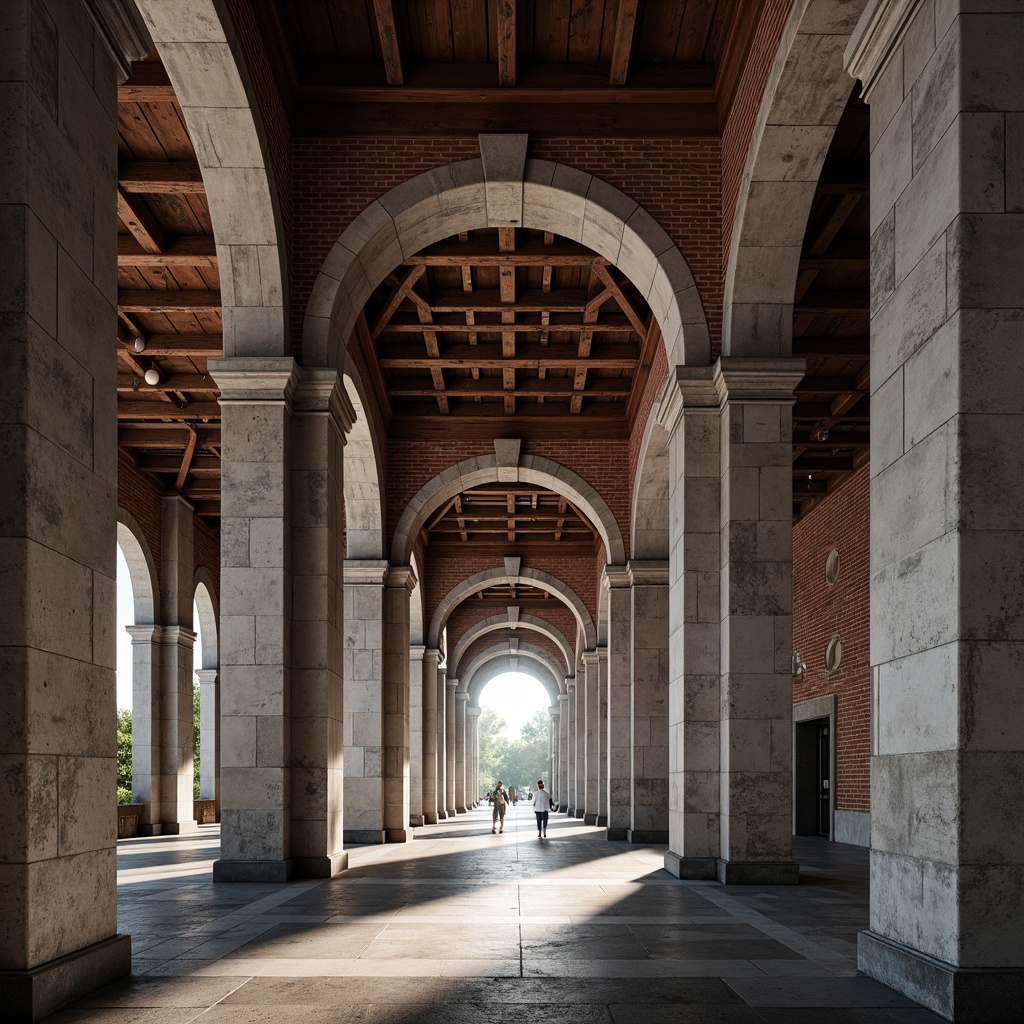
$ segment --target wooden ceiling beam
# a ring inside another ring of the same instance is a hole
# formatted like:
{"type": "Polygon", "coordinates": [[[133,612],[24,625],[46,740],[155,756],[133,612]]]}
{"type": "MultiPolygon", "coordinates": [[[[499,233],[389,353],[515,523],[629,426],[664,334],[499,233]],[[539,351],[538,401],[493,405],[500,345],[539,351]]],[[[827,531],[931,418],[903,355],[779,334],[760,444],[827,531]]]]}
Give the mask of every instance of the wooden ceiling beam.
{"type": "MultiPolygon", "coordinates": [[[[513,381],[511,388],[505,379],[487,378],[476,380],[461,378],[449,381],[443,389],[433,388],[425,380],[400,378],[391,380],[388,385],[388,393],[391,398],[411,398],[440,396],[470,398],[503,398],[509,395],[516,397],[566,397],[575,396],[574,382],[568,378],[549,378],[542,380],[513,381]]],[[[584,397],[597,396],[625,399],[631,390],[631,380],[627,378],[601,378],[591,380],[587,385],[584,397]]]]}
{"type": "Polygon", "coordinates": [[[836,450],[866,448],[870,446],[870,435],[867,430],[860,431],[840,431],[831,432],[829,437],[823,440],[805,431],[794,431],[794,448],[836,450]]]}
{"type": "Polygon", "coordinates": [[[808,256],[823,256],[866,193],[857,192],[842,194],[832,210],[819,225],[813,241],[806,249],[808,256]]]}
{"type": "Polygon", "coordinates": [[[161,162],[157,161],[127,161],[118,165],[118,185],[125,193],[153,195],[162,194],[205,194],[205,189],[199,165],[196,161],[161,162]]]}
{"type": "Polygon", "coordinates": [[[163,250],[159,252],[146,251],[134,236],[118,236],[118,250],[117,259],[119,267],[155,268],[160,267],[207,267],[216,268],[218,264],[214,237],[210,236],[165,236],[165,245],[163,250]]]}
{"type": "MultiPolygon", "coordinates": [[[[118,431],[118,444],[128,448],[149,449],[167,451],[181,450],[187,445],[189,435],[187,428],[179,424],[167,424],[159,422],[141,422],[137,424],[120,424],[118,431]]],[[[216,449],[221,445],[220,423],[214,423],[197,427],[198,435],[197,450],[216,449]]]]}
{"type": "Polygon", "coordinates": [[[496,19],[498,84],[502,87],[516,86],[517,45],[516,40],[516,0],[496,0],[496,19]]]}
{"type": "Polygon", "coordinates": [[[163,230],[153,215],[140,198],[129,195],[119,186],[117,192],[117,214],[119,219],[145,252],[158,253],[162,252],[165,246],[165,238],[163,230]]]}
{"type": "Polygon", "coordinates": [[[493,237],[475,236],[464,241],[438,243],[404,261],[404,265],[449,266],[453,265],[490,266],[551,266],[584,267],[596,262],[608,263],[578,242],[562,239],[547,245],[537,238],[528,237],[516,240],[514,249],[494,251],[493,237]]]}
{"type": "Polygon", "coordinates": [[[197,290],[182,291],[118,289],[118,307],[128,313],[185,313],[197,310],[219,309],[221,305],[220,291],[210,290],[201,291],[197,290]]]}
{"type": "MultiPolygon", "coordinates": [[[[579,363],[579,353],[559,354],[569,345],[519,345],[515,358],[502,355],[502,347],[493,343],[475,344],[447,344],[438,357],[423,356],[421,350],[415,354],[408,352],[412,346],[401,345],[402,355],[394,354],[398,346],[387,346],[379,360],[380,367],[387,370],[440,369],[501,369],[532,370],[571,369],[579,363]]],[[[590,369],[633,370],[639,364],[636,347],[617,344],[602,343],[592,347],[586,361],[590,369]]]]}
{"type": "MultiPolygon", "coordinates": [[[[477,313],[486,312],[500,314],[507,305],[502,301],[500,289],[477,290],[470,296],[460,290],[440,290],[430,296],[429,305],[434,313],[440,312],[463,313],[470,309],[477,313]]],[[[526,290],[516,298],[516,312],[540,312],[546,310],[553,312],[583,312],[587,304],[585,292],[578,289],[567,289],[546,295],[538,290],[526,290]]]]}
{"type": "MultiPolygon", "coordinates": [[[[180,470],[182,460],[179,455],[152,454],[143,454],[139,460],[139,468],[145,471],[158,474],[169,474],[177,476],[180,470]]],[[[219,478],[221,474],[221,461],[219,457],[208,455],[198,455],[193,452],[189,470],[193,476],[207,478],[219,478]]],[[[199,431],[186,427],[189,439],[193,434],[196,438],[196,450],[199,450],[199,431]]]]}
{"type": "Polygon", "coordinates": [[[373,0],[373,5],[386,79],[389,86],[400,86],[404,84],[403,61],[394,12],[391,0],[373,0]]]}
{"type": "Polygon", "coordinates": [[[371,331],[371,338],[375,340],[387,325],[404,300],[409,297],[415,285],[425,273],[425,265],[412,266],[398,283],[389,297],[377,318],[371,331]]]}
{"type": "Polygon", "coordinates": [[[140,394],[171,391],[197,393],[218,393],[219,389],[213,379],[205,374],[182,374],[164,375],[159,383],[155,386],[139,382],[134,374],[118,374],[116,390],[120,393],[131,393],[136,391],[140,394]]]}
{"type": "Polygon", "coordinates": [[[622,311],[630,322],[641,339],[647,335],[647,326],[633,305],[624,293],[620,285],[614,278],[608,268],[602,265],[594,265],[594,272],[611,293],[622,311]]]}
{"type": "Polygon", "coordinates": [[[793,355],[811,358],[853,357],[863,356],[867,358],[869,354],[869,337],[829,337],[794,337],[792,344],[793,355]]]}
{"type": "MultiPolygon", "coordinates": [[[[205,357],[222,355],[223,349],[222,334],[198,335],[154,334],[145,339],[144,355],[152,357],[205,357]]],[[[121,343],[129,348],[133,345],[132,339],[126,339],[121,343]]]]}
{"type": "MultiPolygon", "coordinates": [[[[181,491],[184,487],[190,472],[191,463],[195,452],[198,436],[194,429],[188,427],[189,439],[184,452],[178,474],[176,478],[175,489],[181,491]]],[[[219,493],[219,483],[218,485],[218,495],[219,493]]]]}
{"type": "Polygon", "coordinates": [[[640,357],[634,377],[633,386],[627,405],[626,415],[628,421],[632,426],[638,413],[643,400],[651,367],[658,351],[661,339],[660,327],[656,319],[652,316],[641,348],[640,357]]]}
{"type": "Polygon", "coordinates": [[[219,420],[221,415],[219,403],[212,401],[207,401],[191,403],[182,409],[156,401],[149,401],[141,400],[119,400],[117,404],[117,416],[119,421],[130,420],[183,420],[219,420]]]}
{"type": "Polygon", "coordinates": [[[609,81],[612,86],[624,86],[628,77],[630,63],[634,46],[638,0],[620,0],[615,23],[612,47],[609,81]]]}
{"type": "Polygon", "coordinates": [[[117,95],[118,102],[153,103],[168,103],[177,101],[167,73],[162,63],[150,61],[132,63],[130,78],[118,86],[117,95]]]}
{"type": "Polygon", "coordinates": [[[865,391],[867,387],[861,388],[857,387],[856,377],[829,377],[807,376],[802,379],[795,389],[796,395],[813,394],[843,394],[856,391],[865,391]]]}
{"type": "MultiPolygon", "coordinates": [[[[460,320],[456,322],[433,317],[433,328],[439,332],[457,334],[502,333],[510,330],[521,334],[568,333],[577,332],[585,328],[600,332],[631,335],[636,333],[632,324],[619,314],[603,314],[592,324],[581,320],[553,320],[550,310],[539,310],[540,323],[516,323],[511,325],[498,323],[482,322],[475,318],[476,310],[470,309],[465,312],[475,314],[472,326],[460,320]]],[[[422,330],[419,320],[398,312],[382,331],[382,335],[409,334],[419,334],[422,330]]],[[[553,316],[562,317],[567,314],[556,312],[553,316]]],[[[489,314],[495,315],[495,309],[488,309],[489,314]]]]}

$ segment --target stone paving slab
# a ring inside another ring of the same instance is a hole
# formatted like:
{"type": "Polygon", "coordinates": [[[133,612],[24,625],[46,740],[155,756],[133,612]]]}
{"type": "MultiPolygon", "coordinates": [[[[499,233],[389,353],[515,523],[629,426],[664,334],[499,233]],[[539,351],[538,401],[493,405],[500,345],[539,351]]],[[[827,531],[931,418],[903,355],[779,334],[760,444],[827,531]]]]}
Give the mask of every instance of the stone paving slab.
{"type": "Polygon", "coordinates": [[[111,985],[52,1019],[60,1024],[276,1024],[363,1021],[384,1024],[507,1024],[510,1012],[535,1024],[640,1024],[717,1022],[721,1024],[926,1024],[940,1019],[857,972],[854,940],[867,921],[867,851],[823,843],[797,841],[796,859],[806,864],[800,887],[727,887],[705,882],[680,882],[661,869],[664,847],[608,842],[601,831],[555,814],[548,840],[538,840],[526,815],[510,816],[504,835],[491,836],[486,811],[463,815],[439,832],[421,827],[410,844],[350,848],[350,870],[335,879],[278,885],[212,885],[212,863],[219,853],[217,828],[204,826],[197,836],[134,840],[119,843],[119,928],[133,936],[133,977],[111,985]]]}

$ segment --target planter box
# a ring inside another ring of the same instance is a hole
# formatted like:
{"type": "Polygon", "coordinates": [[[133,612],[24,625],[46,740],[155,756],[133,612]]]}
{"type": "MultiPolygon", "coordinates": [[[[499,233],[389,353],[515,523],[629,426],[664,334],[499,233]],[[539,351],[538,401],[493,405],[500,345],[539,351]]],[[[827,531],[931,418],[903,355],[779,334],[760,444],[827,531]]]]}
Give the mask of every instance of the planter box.
{"type": "Polygon", "coordinates": [[[139,824],[142,806],[135,804],[117,805],[117,838],[121,839],[139,836],[139,824]]]}

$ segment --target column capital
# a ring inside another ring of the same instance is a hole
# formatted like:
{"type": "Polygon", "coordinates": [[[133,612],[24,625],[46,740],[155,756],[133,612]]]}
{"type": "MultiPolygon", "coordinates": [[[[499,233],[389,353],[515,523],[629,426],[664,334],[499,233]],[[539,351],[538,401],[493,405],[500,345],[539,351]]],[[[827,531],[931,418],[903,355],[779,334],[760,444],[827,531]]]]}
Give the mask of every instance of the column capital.
{"type": "Polygon", "coordinates": [[[475,718],[480,716],[482,712],[482,708],[478,706],[466,706],[465,712],[468,717],[475,718]]]}
{"type": "Polygon", "coordinates": [[[389,566],[385,574],[384,582],[386,587],[390,589],[405,589],[411,594],[418,582],[415,572],[410,566],[389,566]]]}
{"type": "Polygon", "coordinates": [[[296,381],[294,389],[293,406],[296,412],[305,413],[328,412],[344,437],[351,429],[356,419],[356,413],[336,369],[298,366],[296,370],[296,381]]]}
{"type": "Polygon", "coordinates": [[[606,565],[603,570],[601,580],[601,584],[604,589],[628,588],[631,584],[630,572],[628,566],[624,565],[606,565]]]}
{"type": "Polygon", "coordinates": [[[692,366],[678,365],[669,378],[655,408],[656,421],[671,435],[675,432],[685,409],[717,409],[721,403],[714,381],[715,366],[692,366]]]}
{"type": "Polygon", "coordinates": [[[569,688],[575,688],[577,681],[576,676],[565,676],[564,681],[568,691],[569,688]]]}
{"type": "Polygon", "coordinates": [[[122,82],[130,76],[130,62],[144,58],[151,48],[150,34],[132,0],[84,0],[84,5],[106,48],[114,60],[122,82]]]}
{"type": "Polygon", "coordinates": [[[561,712],[561,707],[559,703],[555,705],[549,706],[548,710],[551,718],[555,719],[559,717],[561,712]]]}
{"type": "Polygon", "coordinates": [[[211,669],[198,669],[194,671],[201,685],[215,683],[219,675],[219,669],[215,668],[211,669]]]}
{"type": "Polygon", "coordinates": [[[133,645],[140,645],[150,643],[157,642],[157,634],[164,628],[155,624],[129,624],[124,627],[131,637],[133,645]]]}
{"type": "Polygon", "coordinates": [[[410,645],[410,660],[415,661],[423,661],[427,652],[427,648],[422,645],[410,645]]]}
{"type": "Polygon", "coordinates": [[[442,658],[441,652],[435,648],[424,647],[423,658],[425,664],[433,660],[435,670],[440,665],[442,658]]]}
{"type": "Polygon", "coordinates": [[[208,360],[207,367],[221,392],[219,400],[221,405],[246,404],[257,402],[279,402],[290,408],[297,381],[297,365],[292,357],[216,357],[208,360]]]}
{"type": "Polygon", "coordinates": [[[667,586],[669,582],[669,565],[668,560],[629,560],[628,565],[629,582],[631,586],[667,586]]]}
{"type": "Polygon", "coordinates": [[[724,357],[719,359],[715,367],[714,383],[721,403],[740,401],[753,402],[795,402],[795,388],[806,374],[806,360],[801,358],[756,359],[724,357]]]}
{"type": "Polygon", "coordinates": [[[869,0],[851,36],[844,55],[844,68],[853,78],[861,80],[864,99],[870,102],[870,94],[878,76],[903,38],[907,29],[924,0],[869,0]]]}
{"type": "Polygon", "coordinates": [[[469,693],[464,691],[456,692],[455,695],[456,700],[468,703],[469,699],[469,693]]]}
{"type": "Polygon", "coordinates": [[[459,680],[455,677],[446,677],[446,687],[450,690],[454,692],[458,686],[459,680]]]}
{"type": "Polygon", "coordinates": [[[160,627],[159,632],[153,634],[153,642],[165,645],[177,645],[192,650],[198,634],[192,630],[182,626],[174,625],[160,627]]]}
{"type": "Polygon", "coordinates": [[[587,666],[597,664],[602,661],[607,661],[607,647],[601,647],[596,649],[584,651],[582,657],[583,664],[587,666]]]}
{"type": "Polygon", "coordinates": [[[345,559],[343,566],[343,585],[370,585],[383,586],[388,576],[389,566],[387,560],[353,559],[345,559]]]}
{"type": "Polygon", "coordinates": [[[559,694],[557,698],[560,704],[568,702],[570,698],[568,694],[559,694]]]}

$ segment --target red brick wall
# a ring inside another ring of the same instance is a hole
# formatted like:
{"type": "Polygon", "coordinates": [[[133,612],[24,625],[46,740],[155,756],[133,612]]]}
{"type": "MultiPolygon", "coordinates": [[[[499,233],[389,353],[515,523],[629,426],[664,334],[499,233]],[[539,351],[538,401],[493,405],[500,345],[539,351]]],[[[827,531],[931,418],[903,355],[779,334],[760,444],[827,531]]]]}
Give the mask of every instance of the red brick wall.
{"type": "Polygon", "coordinates": [[[866,465],[850,477],[840,488],[795,523],[793,539],[794,613],[793,640],[808,668],[794,682],[794,703],[830,694],[837,696],[836,751],[836,806],[839,810],[868,811],[870,806],[870,760],[869,541],[869,470],[866,465]],[[829,676],[824,669],[824,650],[830,638],[837,633],[842,639],[841,670],[829,676]],[[841,566],[838,582],[830,587],[824,580],[825,559],[834,546],[840,552],[841,566]]]}
{"type": "MultiPolygon", "coordinates": [[[[554,682],[560,683],[565,671],[564,666],[564,657],[555,643],[541,634],[532,631],[519,636],[521,647],[532,647],[544,651],[549,657],[552,664],[558,666],[559,677],[554,682]]],[[[461,678],[475,659],[496,646],[508,646],[507,638],[503,638],[497,634],[488,634],[474,642],[464,654],[458,670],[461,678]]],[[[538,663],[531,657],[523,656],[522,660],[535,665],[538,663]]]]}
{"type": "MultiPolygon", "coordinates": [[[[453,651],[463,636],[481,621],[500,612],[504,615],[504,609],[482,606],[472,601],[468,601],[456,608],[450,617],[447,624],[449,649],[453,651]]],[[[521,610],[521,616],[529,615],[543,620],[549,625],[562,633],[572,649],[575,647],[577,630],[576,619],[564,604],[551,600],[551,608],[526,608],[521,610]]],[[[520,628],[515,633],[523,643],[532,643],[544,639],[542,634],[531,628],[520,628]]],[[[498,637],[504,635],[496,632],[485,634],[491,643],[497,642],[498,637]]]]}
{"type": "Polygon", "coordinates": [[[118,463],[118,505],[130,513],[138,523],[150,548],[150,553],[154,561],[158,585],[161,572],[161,523],[162,519],[160,491],[152,478],[136,470],[122,457],[118,463]]]}
{"type": "Polygon", "coordinates": [[[212,530],[199,520],[194,522],[194,558],[195,568],[205,567],[209,571],[215,591],[213,595],[219,609],[220,559],[220,548],[219,533],[212,530]]]}

